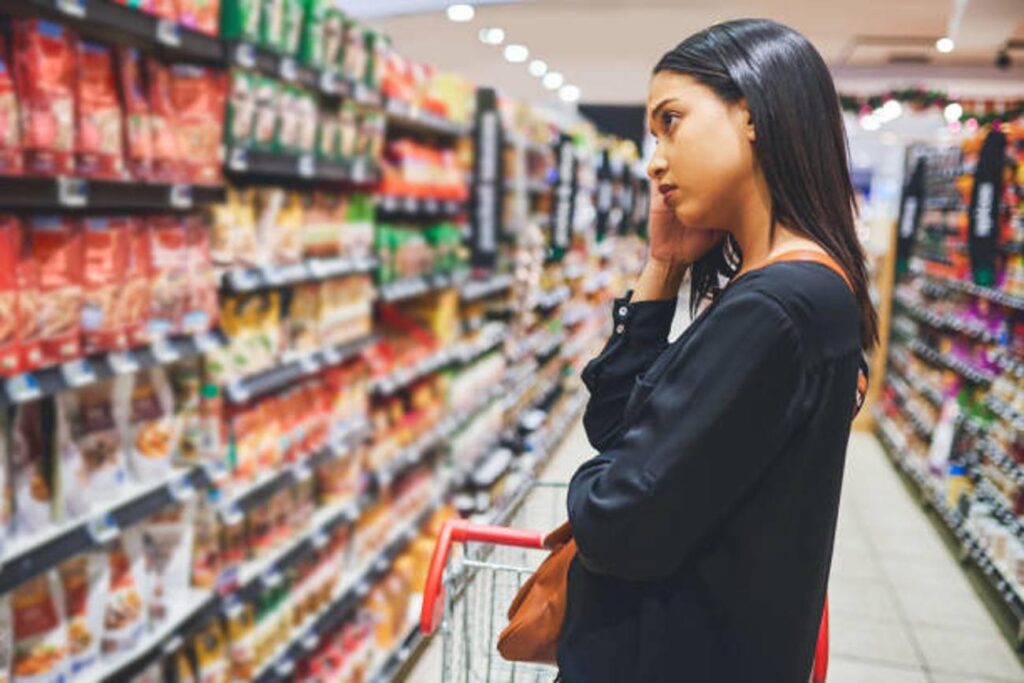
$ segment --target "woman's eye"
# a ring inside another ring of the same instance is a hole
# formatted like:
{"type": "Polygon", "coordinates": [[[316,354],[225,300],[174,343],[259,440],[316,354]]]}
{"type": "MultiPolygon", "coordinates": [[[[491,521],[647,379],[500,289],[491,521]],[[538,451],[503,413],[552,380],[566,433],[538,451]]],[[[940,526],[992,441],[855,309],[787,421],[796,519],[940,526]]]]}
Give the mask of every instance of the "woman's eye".
{"type": "Polygon", "coordinates": [[[671,130],[672,126],[678,121],[679,117],[677,114],[670,112],[664,112],[661,116],[661,122],[664,130],[667,131],[671,130]]]}

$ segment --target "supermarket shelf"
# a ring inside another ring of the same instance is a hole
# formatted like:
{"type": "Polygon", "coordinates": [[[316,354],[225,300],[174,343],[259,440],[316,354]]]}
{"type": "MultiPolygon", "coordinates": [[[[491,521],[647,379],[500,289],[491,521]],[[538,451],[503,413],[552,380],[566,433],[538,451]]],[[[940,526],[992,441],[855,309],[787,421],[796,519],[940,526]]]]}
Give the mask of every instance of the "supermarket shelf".
{"type": "Polygon", "coordinates": [[[905,373],[901,370],[890,367],[890,374],[901,379],[915,392],[923,397],[930,403],[937,408],[941,408],[944,402],[942,392],[924,383],[921,379],[905,373]]]}
{"type": "Polygon", "coordinates": [[[1020,311],[1024,311],[1024,297],[1016,296],[991,288],[978,285],[968,281],[951,278],[919,273],[915,273],[915,275],[929,281],[943,285],[957,291],[988,300],[994,303],[1020,311]]]}
{"type": "Polygon", "coordinates": [[[472,132],[472,126],[461,124],[422,110],[400,100],[388,98],[384,105],[388,120],[388,128],[400,131],[404,133],[413,133],[452,138],[464,137],[472,132]]]}
{"type": "Polygon", "coordinates": [[[54,568],[67,559],[92,549],[100,548],[118,536],[120,532],[153,514],[191,497],[201,475],[199,468],[186,471],[178,470],[157,484],[139,485],[109,504],[97,506],[86,518],[56,527],[52,530],[9,545],[0,561],[0,593],[6,592],[41,572],[54,568]]]}
{"type": "Polygon", "coordinates": [[[168,364],[184,358],[208,352],[221,347],[224,343],[223,336],[216,332],[205,332],[197,334],[166,338],[147,345],[120,352],[102,353],[6,379],[0,392],[0,405],[24,403],[71,389],[81,388],[100,380],[154,366],[168,364]]]}
{"type": "Polygon", "coordinates": [[[95,180],[72,177],[59,177],[43,178],[6,176],[0,183],[0,210],[33,210],[44,211],[85,209],[110,211],[143,210],[173,211],[199,208],[225,201],[225,187],[187,184],[162,184],[125,181],[95,180]]]}
{"type": "Polygon", "coordinates": [[[465,201],[461,201],[390,194],[379,196],[377,207],[378,215],[391,218],[415,219],[428,220],[432,219],[453,218],[466,213],[468,206],[465,201]]]}
{"type": "Polygon", "coordinates": [[[908,348],[921,358],[930,363],[953,371],[973,383],[987,386],[993,382],[995,378],[991,372],[977,368],[959,359],[949,355],[940,353],[932,349],[918,339],[913,339],[908,342],[908,348]]]}
{"type": "Polygon", "coordinates": [[[226,164],[228,172],[238,179],[275,179],[289,181],[340,183],[363,185],[372,185],[380,180],[380,169],[374,166],[365,157],[347,161],[327,161],[318,159],[314,153],[298,154],[272,153],[237,147],[227,149],[226,164]]]}
{"type": "Polygon", "coordinates": [[[984,400],[986,407],[1002,420],[1019,431],[1024,431],[1024,417],[1018,413],[1008,404],[1004,401],[993,395],[987,395],[984,400]]]}
{"type": "Polygon", "coordinates": [[[1014,461],[1004,450],[993,443],[987,438],[981,439],[980,449],[981,453],[992,463],[1019,486],[1024,487],[1024,467],[1014,461]]]}
{"type": "Polygon", "coordinates": [[[894,300],[899,304],[908,315],[919,322],[941,331],[957,332],[976,340],[991,344],[996,342],[996,335],[979,323],[971,323],[956,316],[939,314],[897,293],[894,300]]]}
{"type": "Polygon", "coordinates": [[[405,389],[422,379],[454,364],[467,365],[496,349],[502,344],[505,327],[501,326],[502,334],[492,333],[483,333],[482,338],[473,342],[460,342],[448,348],[442,349],[422,359],[416,363],[397,368],[390,373],[373,381],[370,389],[376,396],[389,396],[405,389]]]}
{"type": "Polygon", "coordinates": [[[418,623],[409,629],[398,645],[388,656],[374,673],[366,679],[371,683],[391,683],[406,664],[420,648],[428,642],[427,638],[421,633],[418,623]]]}
{"type": "Polygon", "coordinates": [[[465,274],[452,274],[441,273],[409,278],[381,285],[379,286],[380,298],[384,303],[394,303],[418,297],[430,292],[438,291],[455,286],[460,286],[465,279],[465,274]]]}
{"type": "Polygon", "coordinates": [[[538,299],[535,309],[543,314],[549,313],[571,298],[571,291],[567,286],[563,286],[551,291],[543,293],[538,299]]]}
{"type": "Polygon", "coordinates": [[[105,42],[136,47],[157,52],[165,57],[176,60],[220,63],[223,59],[223,47],[219,38],[194,31],[174,22],[164,20],[109,0],[8,0],[2,4],[4,11],[13,14],[49,18],[68,25],[78,34],[105,42]]]}
{"type": "Polygon", "coordinates": [[[473,279],[468,281],[462,285],[460,293],[461,300],[464,302],[471,302],[486,298],[506,291],[511,288],[514,283],[514,277],[508,273],[501,275],[495,275],[485,279],[473,279]]]}
{"type": "Polygon", "coordinates": [[[231,382],[225,386],[225,396],[229,403],[237,404],[246,402],[252,398],[271,393],[284,388],[303,378],[316,374],[324,367],[338,365],[359,355],[363,350],[377,341],[377,336],[372,334],[354,341],[312,352],[297,359],[284,362],[271,368],[231,382]]]}
{"type": "Polygon", "coordinates": [[[552,153],[554,148],[553,145],[540,143],[518,135],[508,135],[505,139],[505,144],[510,147],[515,146],[522,146],[527,152],[537,154],[545,154],[552,153]]]}
{"type": "Polygon", "coordinates": [[[262,289],[284,287],[307,282],[346,277],[350,275],[372,273],[378,266],[376,259],[365,257],[348,258],[312,259],[289,265],[279,265],[250,268],[237,268],[224,271],[221,275],[220,286],[222,290],[233,293],[240,293],[262,289]]]}

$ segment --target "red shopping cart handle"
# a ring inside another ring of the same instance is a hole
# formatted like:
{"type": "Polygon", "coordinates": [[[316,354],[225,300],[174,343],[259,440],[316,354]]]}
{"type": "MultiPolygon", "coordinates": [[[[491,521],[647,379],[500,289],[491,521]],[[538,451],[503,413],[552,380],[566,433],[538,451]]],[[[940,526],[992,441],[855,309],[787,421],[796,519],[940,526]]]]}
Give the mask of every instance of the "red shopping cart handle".
{"type": "Polygon", "coordinates": [[[472,524],[465,520],[448,520],[443,526],[434,548],[424,591],[420,619],[420,630],[425,635],[431,635],[440,624],[444,611],[443,575],[450,553],[452,543],[472,541],[508,546],[543,549],[544,534],[540,532],[521,530],[504,527],[472,524]]]}

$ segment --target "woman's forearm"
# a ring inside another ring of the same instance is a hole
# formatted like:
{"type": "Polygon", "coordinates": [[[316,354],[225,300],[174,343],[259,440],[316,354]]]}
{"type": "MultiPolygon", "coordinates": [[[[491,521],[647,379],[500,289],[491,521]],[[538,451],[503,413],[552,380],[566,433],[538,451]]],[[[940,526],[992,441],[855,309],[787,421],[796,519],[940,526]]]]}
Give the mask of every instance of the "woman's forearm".
{"type": "Polygon", "coordinates": [[[631,302],[671,299],[677,297],[683,279],[689,265],[649,258],[635,284],[631,302]]]}

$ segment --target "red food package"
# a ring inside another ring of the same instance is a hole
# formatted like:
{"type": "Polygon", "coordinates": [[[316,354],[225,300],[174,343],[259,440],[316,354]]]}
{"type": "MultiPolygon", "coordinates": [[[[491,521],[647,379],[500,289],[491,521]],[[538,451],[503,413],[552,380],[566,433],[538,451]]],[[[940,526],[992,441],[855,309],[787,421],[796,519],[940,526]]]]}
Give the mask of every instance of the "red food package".
{"type": "Polygon", "coordinates": [[[128,218],[89,217],[82,220],[84,258],[83,277],[82,334],[85,353],[124,349],[128,344],[127,331],[118,316],[118,300],[123,290],[125,273],[127,263],[131,224],[128,218]]]}
{"type": "Polygon", "coordinates": [[[176,65],[172,67],[171,91],[171,103],[176,116],[175,125],[178,137],[178,148],[183,162],[187,167],[185,181],[201,184],[220,184],[222,180],[220,153],[220,146],[223,139],[223,125],[226,102],[226,80],[223,72],[189,65],[176,65]]]}
{"type": "Polygon", "coordinates": [[[40,344],[40,336],[42,328],[42,311],[40,302],[39,279],[39,265],[35,259],[33,248],[32,233],[30,226],[23,221],[20,225],[20,253],[17,264],[16,275],[18,294],[17,322],[20,371],[25,372],[43,366],[43,356],[40,344]]]}
{"type": "Polygon", "coordinates": [[[179,18],[178,5],[179,0],[148,0],[145,4],[145,10],[151,14],[172,21],[177,22],[179,18]]]}
{"type": "Polygon", "coordinates": [[[170,68],[153,59],[147,59],[148,96],[151,118],[151,131],[153,147],[153,162],[151,180],[163,182],[171,182],[186,181],[181,170],[181,165],[184,158],[179,147],[179,136],[177,130],[177,113],[171,97],[172,93],[172,76],[170,68]]]}
{"type": "Polygon", "coordinates": [[[183,330],[188,333],[204,332],[212,328],[216,323],[219,308],[217,294],[217,276],[211,260],[209,233],[209,228],[201,217],[193,215],[186,220],[188,245],[187,261],[189,269],[189,281],[186,290],[187,300],[183,323],[183,330]]]}
{"type": "Polygon", "coordinates": [[[117,89],[112,51],[103,45],[82,41],[78,43],[76,93],[76,124],[75,147],[76,167],[78,174],[85,177],[119,179],[124,177],[122,114],[117,89]]]}
{"type": "Polygon", "coordinates": [[[25,171],[32,174],[45,175],[70,174],[74,171],[73,149],[74,127],[74,95],[73,82],[75,57],[71,33],[60,24],[38,19],[16,19],[14,23],[15,51],[14,56],[16,88],[18,92],[22,122],[22,141],[25,171]]]}
{"type": "Polygon", "coordinates": [[[9,54],[4,36],[0,33],[0,175],[16,175],[22,173],[22,157],[21,140],[18,111],[18,96],[15,90],[14,78],[9,68],[9,54]]]}
{"type": "Polygon", "coordinates": [[[77,358],[81,352],[80,333],[82,295],[81,277],[82,263],[81,235],[73,219],[65,217],[49,216],[32,216],[26,220],[32,231],[32,252],[39,269],[39,293],[38,308],[41,319],[40,341],[43,365],[56,364],[77,358]]]}
{"type": "Polygon", "coordinates": [[[124,276],[124,283],[117,305],[117,316],[118,324],[126,329],[130,345],[135,346],[148,343],[150,339],[147,328],[150,306],[151,276],[151,254],[148,228],[142,220],[132,219],[128,228],[128,236],[127,259],[124,276]]]}
{"type": "Polygon", "coordinates": [[[12,216],[0,216],[0,376],[8,377],[17,374],[20,370],[21,364],[19,359],[18,336],[18,295],[16,270],[21,251],[21,235],[20,224],[17,218],[12,216]]]}
{"type": "Polygon", "coordinates": [[[177,0],[178,16],[178,21],[183,25],[203,33],[214,36],[219,35],[220,0],[177,0]]]}
{"type": "Polygon", "coordinates": [[[142,59],[137,49],[123,48],[118,53],[121,98],[124,115],[125,155],[128,172],[134,179],[145,180],[150,177],[153,154],[152,124],[149,104],[147,100],[142,77],[142,59]]]}
{"type": "Polygon", "coordinates": [[[189,270],[188,261],[188,242],[186,226],[176,215],[151,217],[148,222],[152,273],[149,312],[147,330],[152,338],[158,338],[181,331],[184,312],[188,301],[189,270]]]}

